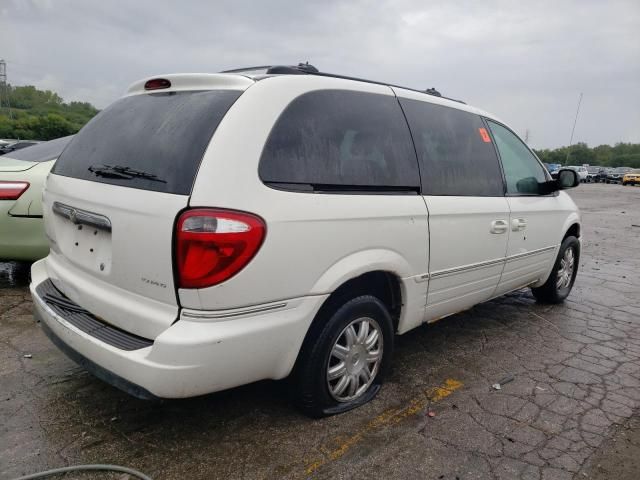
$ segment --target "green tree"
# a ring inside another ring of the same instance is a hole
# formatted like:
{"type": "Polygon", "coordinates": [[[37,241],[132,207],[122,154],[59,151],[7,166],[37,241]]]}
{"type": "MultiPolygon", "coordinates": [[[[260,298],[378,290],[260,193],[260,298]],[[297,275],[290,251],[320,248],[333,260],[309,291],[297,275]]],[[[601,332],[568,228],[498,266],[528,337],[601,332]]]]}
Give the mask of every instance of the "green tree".
{"type": "Polygon", "coordinates": [[[624,143],[618,143],[614,146],[606,145],[600,145],[591,149],[586,143],[578,143],[569,147],[561,147],[554,149],[548,149],[534,150],[541,160],[546,163],[555,163],[563,165],[581,165],[585,164],[597,166],[612,167],[628,166],[634,168],[640,168],[640,144],[624,143]]]}
{"type": "Polygon", "coordinates": [[[8,85],[6,92],[9,100],[8,104],[3,103],[0,107],[0,138],[10,138],[48,140],[75,133],[94,116],[98,113],[97,109],[88,102],[75,102],[65,103],[57,93],[47,90],[39,90],[33,86],[14,86],[8,85]],[[11,104],[11,110],[7,107],[11,104]]]}

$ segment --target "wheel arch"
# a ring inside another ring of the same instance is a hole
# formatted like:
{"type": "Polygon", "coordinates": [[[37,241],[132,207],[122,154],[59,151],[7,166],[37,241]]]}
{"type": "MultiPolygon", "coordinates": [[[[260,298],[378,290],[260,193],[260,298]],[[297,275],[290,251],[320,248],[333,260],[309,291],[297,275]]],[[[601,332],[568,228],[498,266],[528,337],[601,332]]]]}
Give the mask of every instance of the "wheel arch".
{"type": "Polygon", "coordinates": [[[572,212],[565,221],[562,230],[562,235],[554,252],[553,262],[551,264],[546,274],[539,279],[535,284],[531,285],[534,288],[542,286],[547,280],[552,270],[556,260],[561,244],[567,237],[572,236],[576,237],[581,242],[581,220],[579,214],[576,212],[572,212]]]}
{"type": "Polygon", "coordinates": [[[404,295],[402,282],[399,276],[394,272],[386,270],[371,270],[348,279],[338,286],[323,303],[308,330],[307,335],[311,335],[315,325],[320,322],[347,301],[362,295],[372,295],[382,302],[388,310],[393,322],[394,331],[397,331],[402,308],[404,295]]]}
{"type": "Polygon", "coordinates": [[[573,236],[579,239],[581,235],[581,224],[576,221],[576,222],[571,224],[566,230],[564,235],[562,239],[563,241],[569,236],[573,236]]]}

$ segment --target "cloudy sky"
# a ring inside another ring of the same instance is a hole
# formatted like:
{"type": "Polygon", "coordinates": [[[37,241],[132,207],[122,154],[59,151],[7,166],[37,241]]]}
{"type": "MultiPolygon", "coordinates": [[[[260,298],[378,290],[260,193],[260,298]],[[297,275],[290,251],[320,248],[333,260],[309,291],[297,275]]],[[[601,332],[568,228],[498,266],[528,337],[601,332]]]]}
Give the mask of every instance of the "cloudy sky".
{"type": "Polygon", "coordinates": [[[568,144],[580,91],[585,93],[573,141],[586,141],[590,146],[621,141],[640,143],[640,0],[473,1],[413,0],[344,1],[322,0],[219,1],[213,0],[0,0],[0,58],[7,60],[9,83],[16,85],[30,84],[57,91],[65,100],[89,101],[102,108],[122,94],[130,83],[142,77],[171,72],[213,72],[240,66],[295,63],[308,60],[323,71],[375,79],[421,89],[435,87],[447,96],[458,98],[498,115],[523,136],[528,129],[530,144],[538,149],[568,144]]]}

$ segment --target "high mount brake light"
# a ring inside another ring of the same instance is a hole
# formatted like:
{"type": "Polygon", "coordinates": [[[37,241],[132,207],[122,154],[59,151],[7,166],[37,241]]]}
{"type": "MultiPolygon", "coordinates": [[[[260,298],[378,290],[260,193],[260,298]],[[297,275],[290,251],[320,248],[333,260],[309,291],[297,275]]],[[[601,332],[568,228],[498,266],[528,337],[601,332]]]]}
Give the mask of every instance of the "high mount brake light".
{"type": "Polygon", "coordinates": [[[30,184],[27,182],[14,182],[0,181],[0,200],[16,200],[28,189],[30,184]]]}
{"type": "Polygon", "coordinates": [[[157,78],[155,79],[151,79],[145,82],[144,89],[147,90],[153,90],[169,88],[171,87],[171,83],[169,80],[161,78],[157,78]]]}
{"type": "Polygon", "coordinates": [[[249,213],[218,209],[194,209],[186,211],[179,216],[176,227],[175,253],[178,282],[180,288],[206,288],[228,280],[246,266],[259,250],[265,237],[266,225],[260,217],[249,213]]]}

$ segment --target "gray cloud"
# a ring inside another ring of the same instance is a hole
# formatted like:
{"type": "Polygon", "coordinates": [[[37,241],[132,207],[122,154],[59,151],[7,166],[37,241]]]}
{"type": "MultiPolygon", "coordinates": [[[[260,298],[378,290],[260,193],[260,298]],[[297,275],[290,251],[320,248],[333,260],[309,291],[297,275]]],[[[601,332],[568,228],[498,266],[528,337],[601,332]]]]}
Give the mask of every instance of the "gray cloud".
{"type": "Polygon", "coordinates": [[[445,94],[495,113],[522,135],[528,129],[533,147],[554,147],[568,143],[579,91],[585,94],[574,140],[593,144],[640,141],[640,4],[637,0],[599,1],[595,0],[518,2],[487,0],[482,2],[368,1],[218,1],[198,0],[188,1],[0,0],[0,56],[7,60],[10,83],[29,84],[58,91],[66,100],[87,100],[102,108],[122,94],[130,83],[142,77],[169,72],[213,72],[238,66],[292,63],[307,60],[326,71],[387,81],[415,88],[436,87],[445,94]]]}

